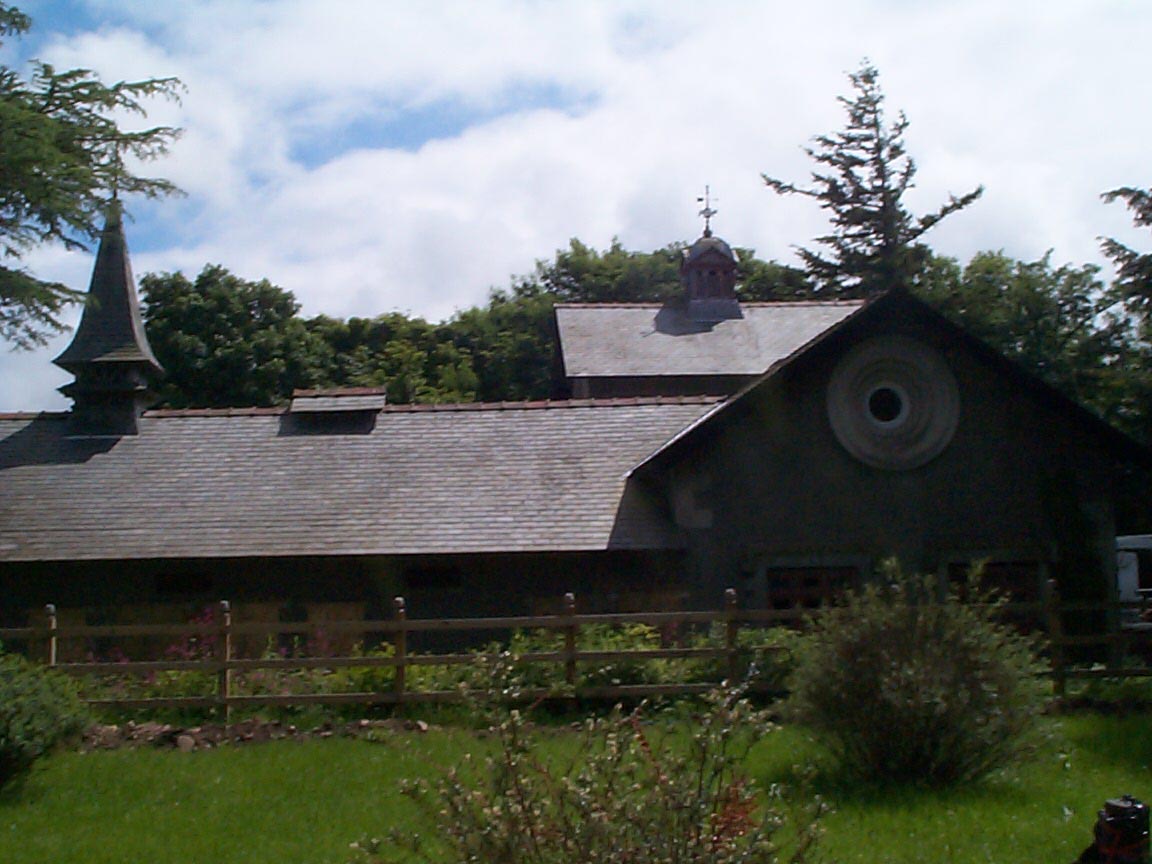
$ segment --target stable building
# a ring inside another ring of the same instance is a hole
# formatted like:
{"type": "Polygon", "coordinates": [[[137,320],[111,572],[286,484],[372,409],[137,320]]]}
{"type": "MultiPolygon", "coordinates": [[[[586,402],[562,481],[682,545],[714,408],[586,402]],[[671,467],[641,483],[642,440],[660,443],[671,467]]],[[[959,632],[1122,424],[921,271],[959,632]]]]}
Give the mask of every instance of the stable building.
{"type": "Polygon", "coordinates": [[[404,595],[412,617],[556,612],[564,592],[575,592],[583,612],[718,606],[726,587],[736,587],[746,606],[810,605],[868,577],[882,560],[895,555],[906,568],[958,576],[974,561],[986,561],[989,577],[1023,597],[1038,597],[1046,578],[1057,578],[1070,596],[1105,598],[1114,589],[1117,486],[1122,471],[1149,462],[1147,451],[902,290],[860,302],[740,303],[733,251],[709,230],[685,252],[682,295],[665,304],[557,305],[560,362],[571,399],[524,403],[392,406],[379,390],[299,391],[287,407],[147,411],[146,380],[158,367],[143,331],[121,221],[113,214],[102,237],[85,312],[72,345],[55,361],[75,375],[70,412],[0,415],[0,626],[20,626],[42,603],[55,602],[65,619],[126,623],[175,605],[189,614],[213,600],[230,599],[238,617],[287,620],[389,616],[393,596],[404,595]]]}

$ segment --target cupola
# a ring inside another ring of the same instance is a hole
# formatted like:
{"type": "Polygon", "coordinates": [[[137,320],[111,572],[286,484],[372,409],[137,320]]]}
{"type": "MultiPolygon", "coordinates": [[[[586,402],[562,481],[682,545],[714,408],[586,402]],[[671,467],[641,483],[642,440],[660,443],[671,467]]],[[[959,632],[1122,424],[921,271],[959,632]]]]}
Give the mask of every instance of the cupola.
{"type": "Polygon", "coordinates": [[[705,217],[704,234],[685,251],[680,270],[681,280],[687,303],[687,314],[690,319],[703,322],[743,318],[735,289],[738,271],[736,257],[727,242],[713,235],[709,220],[718,212],[712,208],[707,186],[705,196],[701,200],[706,204],[699,214],[705,217]]]}

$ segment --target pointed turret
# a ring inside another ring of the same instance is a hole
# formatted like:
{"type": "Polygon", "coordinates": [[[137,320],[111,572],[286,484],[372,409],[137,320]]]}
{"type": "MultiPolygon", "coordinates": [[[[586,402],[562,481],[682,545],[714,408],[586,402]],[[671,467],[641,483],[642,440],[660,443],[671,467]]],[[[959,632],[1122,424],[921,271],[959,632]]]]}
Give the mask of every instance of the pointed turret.
{"type": "Polygon", "coordinates": [[[114,200],[109,207],[81,320],[71,344],[53,362],[76,376],[74,382],[59,389],[74,402],[71,423],[72,433],[80,435],[129,435],[137,433],[137,420],[148,401],[147,374],[163,371],[149,345],[145,334],[124,234],[119,202],[114,200]]]}

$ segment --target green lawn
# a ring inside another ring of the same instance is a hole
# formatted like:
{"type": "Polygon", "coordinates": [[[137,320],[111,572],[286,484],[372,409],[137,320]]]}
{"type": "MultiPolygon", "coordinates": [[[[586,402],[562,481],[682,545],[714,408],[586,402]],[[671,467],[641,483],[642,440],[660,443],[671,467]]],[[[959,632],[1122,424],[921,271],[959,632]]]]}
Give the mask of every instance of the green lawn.
{"type": "MultiPolygon", "coordinates": [[[[0,794],[0,863],[35,864],[239,864],[243,862],[321,864],[346,861],[350,842],[366,834],[382,835],[390,826],[406,824],[413,812],[396,791],[398,779],[426,775],[455,763],[478,742],[467,732],[433,730],[427,733],[397,733],[382,743],[348,740],[284,742],[193,753],[152,750],[59,754],[48,761],[23,788],[0,794]]],[[[1050,741],[1032,764],[980,785],[946,793],[921,790],[884,792],[843,788],[817,776],[816,788],[834,802],[837,811],[826,818],[825,859],[844,862],[1071,862],[1090,839],[1095,813],[1105,798],[1125,793],[1152,799],[1152,725],[1148,716],[1106,717],[1084,715],[1061,719],[1050,741]]],[[[796,731],[784,729],[755,751],[749,768],[762,781],[790,778],[793,764],[821,759],[818,752],[796,731]]]]}
{"type": "MultiPolygon", "coordinates": [[[[1141,715],[1122,717],[1080,715],[1061,718],[1051,729],[1051,737],[1029,764],[975,785],[947,791],[847,789],[816,779],[817,790],[833,801],[836,811],[825,819],[826,833],[823,847],[831,861],[843,862],[891,862],[895,864],[934,862],[1072,862],[1091,840],[1096,813],[1106,799],[1128,793],[1148,802],[1152,797],[1152,717],[1141,715]]],[[[759,752],[758,777],[786,778],[788,760],[820,759],[809,743],[792,730],[783,730],[779,748],[759,752]],[[791,758],[782,753],[792,748],[791,758]]]]}

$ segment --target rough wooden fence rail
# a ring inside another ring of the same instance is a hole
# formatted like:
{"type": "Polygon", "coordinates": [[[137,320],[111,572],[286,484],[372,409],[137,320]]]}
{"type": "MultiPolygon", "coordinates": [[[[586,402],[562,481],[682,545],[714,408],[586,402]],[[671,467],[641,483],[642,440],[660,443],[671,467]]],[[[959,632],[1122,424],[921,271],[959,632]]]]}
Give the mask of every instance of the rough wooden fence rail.
{"type": "MultiPolygon", "coordinates": [[[[22,641],[48,665],[76,676],[144,677],[194,671],[212,677],[211,693],[204,695],[88,698],[92,705],[131,709],[218,708],[227,716],[233,708],[325,704],[387,705],[459,701],[460,690],[425,690],[409,685],[409,671],[424,666],[448,667],[475,664],[484,654],[473,651],[457,653],[414,653],[409,650],[410,635],[504,631],[557,631],[563,639],[558,650],[517,653],[516,664],[556,664],[563,667],[563,687],[526,688],[518,694],[525,699],[556,697],[607,699],[702,693],[714,688],[724,678],[737,679],[748,652],[739,646],[739,631],[745,627],[795,626],[819,610],[803,609],[739,609],[735,590],[727,590],[723,608],[713,610],[600,614],[578,614],[573,594],[564,595],[564,612],[556,615],[409,620],[403,598],[395,597],[393,618],[386,620],[234,623],[230,603],[220,602],[213,620],[182,624],[60,625],[53,605],[46,607],[43,625],[0,630],[0,643],[22,641]],[[393,669],[388,688],[354,692],[238,693],[233,673],[351,669],[393,669]],[[129,637],[195,638],[212,647],[193,659],[101,662],[61,662],[59,645],[66,640],[124,638],[129,637]],[[667,647],[643,649],[586,650],[579,647],[581,629],[598,625],[619,626],[632,624],[676,628],[688,625],[720,633],[719,643],[708,647],[667,647]],[[391,649],[354,656],[235,656],[234,640],[245,635],[275,639],[286,635],[307,636],[322,631],[327,635],[352,634],[361,639],[375,634],[391,649]],[[717,680],[592,686],[581,682],[580,668],[586,664],[633,663],[654,660],[717,660],[717,680]]],[[[1116,626],[1123,611],[1138,604],[1108,603],[1062,603],[1053,583],[1041,603],[1008,603],[1002,608],[1008,617],[1025,617],[1046,630],[1055,696],[1063,698],[1070,678],[1152,677],[1152,625],[1127,629],[1116,626]],[[1076,651],[1095,647],[1105,650],[1108,662],[1087,664],[1070,659],[1076,651]],[[1109,625],[1093,633],[1067,626],[1077,620],[1107,621],[1109,625]]]]}
{"type": "Polygon", "coordinates": [[[199,672],[215,677],[211,695],[88,698],[95,706],[139,709],[216,707],[228,714],[233,708],[248,707],[350,704],[367,705],[456,701],[463,697],[459,690],[421,690],[409,686],[409,671],[417,667],[474,665],[485,654],[474,651],[455,653],[411,653],[408,648],[410,635],[528,630],[558,631],[564,640],[560,649],[517,654],[516,664],[560,664],[563,668],[564,687],[523,689],[519,696],[530,699],[564,696],[584,698],[611,698],[702,693],[714,688],[724,677],[736,677],[741,655],[736,639],[741,624],[753,621],[776,623],[799,620],[804,611],[754,612],[737,610],[735,591],[727,591],[722,610],[596,614],[577,614],[573,594],[565,595],[565,611],[558,615],[409,620],[403,598],[395,598],[393,619],[308,622],[234,622],[230,603],[221,601],[212,620],[183,624],[62,625],[52,604],[47,607],[43,626],[0,629],[0,640],[21,640],[30,646],[43,645],[43,651],[28,651],[44,658],[47,665],[76,676],[151,676],[179,672],[199,672]],[[349,668],[394,670],[389,688],[375,691],[237,694],[233,673],[256,671],[336,670],[349,668]],[[715,647],[665,647],[648,649],[588,650],[579,647],[580,630],[590,626],[630,624],[665,627],[722,625],[723,645],[715,647]],[[96,662],[61,662],[60,643],[75,639],[120,639],[138,637],[195,638],[212,647],[196,659],[96,662]],[[726,672],[710,682],[581,686],[578,670],[584,664],[678,659],[717,660],[726,672]],[[234,648],[236,637],[251,636],[275,639],[294,635],[305,637],[321,630],[327,637],[353,633],[356,637],[383,636],[392,653],[375,652],[352,656],[266,656],[255,658],[237,657],[234,648]]]}

